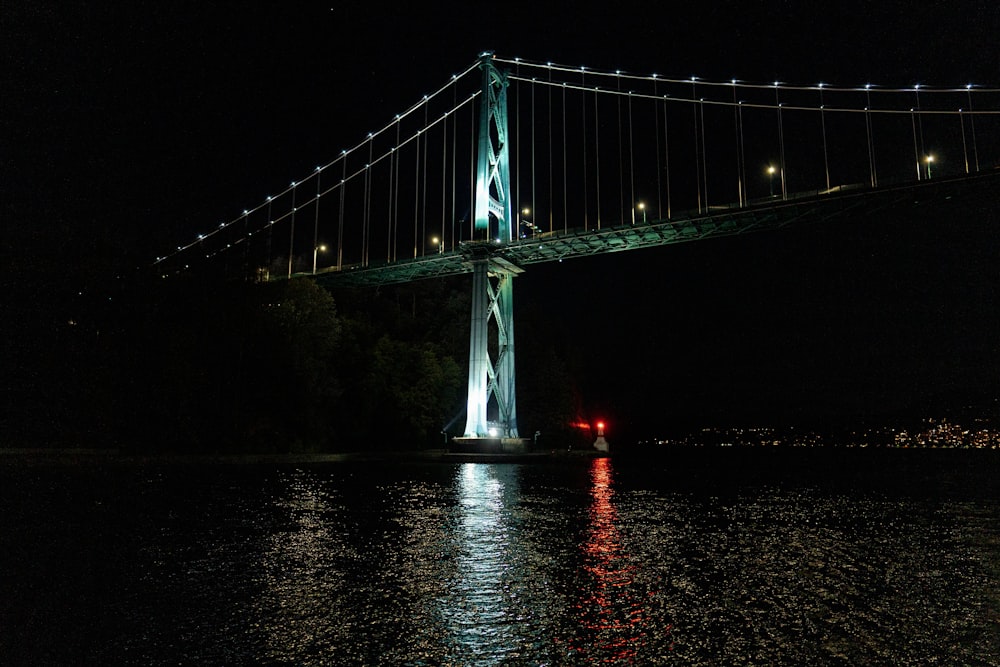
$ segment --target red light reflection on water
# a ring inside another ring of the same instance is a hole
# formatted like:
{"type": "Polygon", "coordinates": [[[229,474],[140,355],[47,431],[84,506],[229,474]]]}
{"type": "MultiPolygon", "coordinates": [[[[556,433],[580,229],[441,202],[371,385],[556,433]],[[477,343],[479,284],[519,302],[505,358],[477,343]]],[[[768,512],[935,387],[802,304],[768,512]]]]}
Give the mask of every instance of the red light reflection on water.
{"type": "Polygon", "coordinates": [[[588,514],[590,522],[587,541],[582,548],[585,558],[584,570],[590,575],[590,582],[585,588],[586,594],[575,604],[583,626],[594,634],[583,641],[587,644],[580,645],[578,640],[570,642],[571,648],[580,654],[594,653],[602,656],[604,662],[616,662],[633,663],[646,638],[646,614],[641,597],[632,587],[636,567],[622,545],[618,524],[618,514],[614,501],[613,470],[610,458],[594,458],[591,467],[591,503],[588,514]]]}

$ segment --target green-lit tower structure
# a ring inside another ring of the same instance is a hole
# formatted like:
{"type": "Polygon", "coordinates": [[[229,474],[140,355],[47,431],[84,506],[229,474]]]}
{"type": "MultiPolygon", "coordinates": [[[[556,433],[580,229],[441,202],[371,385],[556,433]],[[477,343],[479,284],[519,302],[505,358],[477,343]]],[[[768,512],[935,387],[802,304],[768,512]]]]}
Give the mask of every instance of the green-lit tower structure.
{"type": "Polygon", "coordinates": [[[519,438],[516,419],[514,339],[512,295],[513,278],[523,270],[503,257],[504,246],[517,238],[516,220],[512,217],[507,137],[507,76],[493,65],[493,52],[485,52],[480,55],[482,87],[475,198],[475,240],[463,244],[462,251],[473,272],[467,418],[464,436],[455,440],[465,443],[486,442],[507,449],[519,449],[525,442],[519,438]]]}

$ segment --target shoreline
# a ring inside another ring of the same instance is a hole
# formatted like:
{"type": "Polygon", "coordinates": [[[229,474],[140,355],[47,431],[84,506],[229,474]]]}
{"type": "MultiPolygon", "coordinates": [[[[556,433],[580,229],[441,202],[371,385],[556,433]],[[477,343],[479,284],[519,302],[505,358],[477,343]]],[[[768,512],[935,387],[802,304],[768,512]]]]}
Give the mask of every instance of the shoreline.
{"type": "Polygon", "coordinates": [[[570,452],[555,450],[511,454],[454,452],[448,449],[359,451],[335,453],[241,454],[137,454],[123,453],[117,449],[83,448],[27,448],[5,447],[0,449],[0,465],[13,464],[49,464],[56,465],[101,464],[143,465],[154,464],[314,464],[350,462],[426,462],[431,461],[450,462],[521,462],[588,459],[603,455],[598,451],[578,450],[570,452]]]}

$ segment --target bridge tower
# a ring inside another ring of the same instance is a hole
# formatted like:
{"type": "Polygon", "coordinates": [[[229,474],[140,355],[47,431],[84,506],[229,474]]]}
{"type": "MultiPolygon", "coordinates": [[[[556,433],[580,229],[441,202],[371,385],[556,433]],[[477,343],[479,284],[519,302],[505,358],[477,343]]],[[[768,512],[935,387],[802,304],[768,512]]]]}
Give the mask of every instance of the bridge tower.
{"type": "Polygon", "coordinates": [[[513,278],[523,270],[503,256],[504,247],[517,237],[516,222],[512,216],[510,189],[507,120],[507,76],[493,64],[493,52],[485,52],[479,55],[482,80],[475,199],[474,240],[462,244],[464,259],[471,265],[473,274],[467,416],[464,437],[455,439],[464,442],[486,439],[497,440],[505,446],[524,446],[518,435],[516,417],[513,303],[513,278]]]}

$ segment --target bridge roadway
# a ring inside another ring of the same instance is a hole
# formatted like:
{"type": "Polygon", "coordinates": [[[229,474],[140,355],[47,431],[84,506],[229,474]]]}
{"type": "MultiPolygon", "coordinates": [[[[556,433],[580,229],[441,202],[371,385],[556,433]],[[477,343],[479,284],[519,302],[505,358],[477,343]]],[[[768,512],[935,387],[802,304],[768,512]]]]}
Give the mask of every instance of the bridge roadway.
{"type": "MultiPolygon", "coordinates": [[[[874,188],[860,185],[840,187],[829,192],[801,193],[752,203],[748,207],[728,206],[712,207],[709,211],[681,213],[668,219],[596,229],[571,229],[567,232],[546,233],[496,246],[492,253],[495,257],[520,267],[546,262],[782,228],[792,224],[831,221],[852,216],[870,216],[882,210],[946,203],[950,201],[995,206],[1000,202],[1000,167],[984,172],[952,178],[940,178],[874,188]]],[[[316,278],[322,285],[358,287],[393,284],[471,272],[470,258],[482,249],[482,242],[461,244],[459,249],[390,263],[328,268],[317,272],[316,278]]]]}

